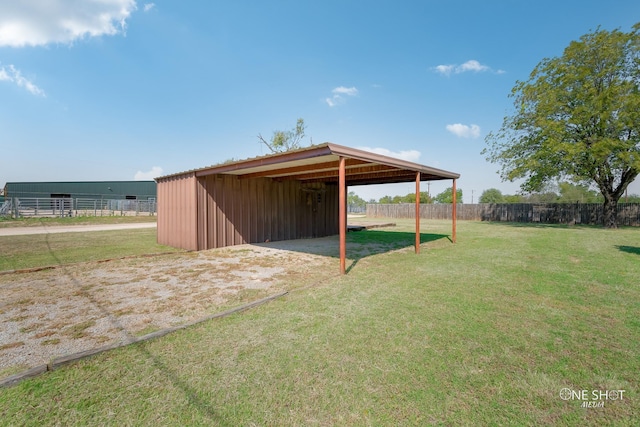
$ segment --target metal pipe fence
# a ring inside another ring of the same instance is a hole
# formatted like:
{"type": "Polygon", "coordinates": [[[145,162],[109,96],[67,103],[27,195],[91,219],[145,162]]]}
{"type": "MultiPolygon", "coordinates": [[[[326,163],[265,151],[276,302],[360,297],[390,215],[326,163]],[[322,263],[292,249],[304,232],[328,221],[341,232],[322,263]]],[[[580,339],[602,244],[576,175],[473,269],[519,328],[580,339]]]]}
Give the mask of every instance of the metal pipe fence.
{"type": "Polygon", "coordinates": [[[154,199],[144,200],[112,199],[55,198],[12,198],[5,201],[0,208],[0,215],[17,218],[22,217],[66,217],[89,216],[136,216],[145,215],[152,216],[156,214],[157,208],[157,203],[154,199]]]}

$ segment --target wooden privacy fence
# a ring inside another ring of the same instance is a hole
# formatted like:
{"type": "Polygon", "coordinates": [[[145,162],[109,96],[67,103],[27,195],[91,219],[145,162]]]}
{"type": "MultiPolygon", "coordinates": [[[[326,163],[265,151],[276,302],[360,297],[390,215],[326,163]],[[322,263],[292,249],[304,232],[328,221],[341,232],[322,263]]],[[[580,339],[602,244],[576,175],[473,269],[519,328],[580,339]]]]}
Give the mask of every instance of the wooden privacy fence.
{"type": "MultiPolygon", "coordinates": [[[[457,219],[462,220],[561,224],[578,224],[601,225],[603,221],[603,204],[559,203],[507,203],[503,204],[457,204],[457,219]]],[[[400,218],[415,218],[415,204],[366,204],[366,216],[371,217],[400,218]]],[[[625,226],[640,226],[640,203],[618,203],[618,225],[625,226]]],[[[451,219],[452,211],[452,204],[420,204],[420,217],[424,219],[451,219]]]]}

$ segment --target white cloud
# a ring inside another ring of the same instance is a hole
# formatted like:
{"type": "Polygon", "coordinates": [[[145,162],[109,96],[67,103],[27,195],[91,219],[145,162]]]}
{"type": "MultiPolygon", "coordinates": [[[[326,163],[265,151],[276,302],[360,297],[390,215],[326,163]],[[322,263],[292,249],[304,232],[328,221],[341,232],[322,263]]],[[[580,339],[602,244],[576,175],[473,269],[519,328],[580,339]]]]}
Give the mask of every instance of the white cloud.
{"type": "Polygon", "coordinates": [[[45,92],[28,79],[23,76],[19,70],[14,67],[15,66],[11,64],[6,67],[4,66],[0,66],[0,81],[4,81],[13,83],[20,87],[22,87],[34,95],[45,97],[45,92]]]}
{"type": "Polygon", "coordinates": [[[358,91],[355,87],[351,87],[349,88],[342,86],[332,89],[332,93],[337,94],[342,94],[350,96],[354,96],[357,95],[358,91]]]}
{"type": "Polygon", "coordinates": [[[445,75],[449,75],[455,70],[455,66],[453,65],[439,65],[433,68],[440,73],[445,75]]]}
{"type": "Polygon", "coordinates": [[[474,60],[470,60],[459,66],[459,72],[472,71],[477,72],[486,71],[490,69],[488,66],[480,64],[478,61],[474,60]]]}
{"type": "Polygon", "coordinates": [[[144,172],[143,171],[139,171],[135,174],[134,179],[135,180],[152,180],[157,177],[162,176],[163,172],[162,168],[158,166],[153,166],[150,171],[144,172]]]}
{"type": "Polygon", "coordinates": [[[458,123],[454,124],[446,125],[446,129],[450,132],[459,137],[466,138],[476,138],[480,136],[480,132],[481,130],[479,126],[474,124],[470,125],[470,126],[458,123]]]}
{"type": "Polygon", "coordinates": [[[126,25],[126,20],[136,8],[136,0],[96,0],[92,1],[84,0],[21,0],[0,2],[0,46],[20,47],[46,45],[52,43],[71,43],[75,40],[85,37],[97,37],[103,35],[113,35],[124,32],[126,25]]]}
{"type": "Polygon", "coordinates": [[[155,3],[147,3],[145,4],[144,5],[144,9],[143,7],[144,12],[147,12],[154,8],[156,6],[155,3]]]}
{"type": "Polygon", "coordinates": [[[373,153],[387,156],[413,162],[417,162],[422,154],[416,150],[404,150],[397,152],[392,151],[385,148],[375,147],[377,148],[367,147],[357,147],[358,149],[369,152],[373,153]]]}
{"type": "Polygon", "coordinates": [[[325,102],[331,107],[341,104],[346,102],[345,95],[346,97],[357,96],[358,92],[357,88],[353,87],[348,87],[340,86],[332,89],[332,97],[325,98],[325,102]]]}
{"type": "Polygon", "coordinates": [[[506,72],[502,70],[493,71],[491,67],[483,64],[476,60],[470,60],[460,65],[451,64],[447,65],[439,65],[431,68],[436,72],[446,76],[453,74],[458,74],[466,72],[487,72],[491,71],[501,75],[506,72]]]}

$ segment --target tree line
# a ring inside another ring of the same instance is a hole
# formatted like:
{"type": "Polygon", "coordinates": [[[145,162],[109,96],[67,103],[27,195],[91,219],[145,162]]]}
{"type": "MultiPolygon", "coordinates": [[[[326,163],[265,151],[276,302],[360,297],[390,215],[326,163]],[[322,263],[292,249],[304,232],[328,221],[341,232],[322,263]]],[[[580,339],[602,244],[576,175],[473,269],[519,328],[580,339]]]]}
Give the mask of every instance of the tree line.
{"type": "MultiPolygon", "coordinates": [[[[398,195],[394,196],[386,195],[377,200],[375,199],[371,199],[367,201],[357,195],[354,191],[349,191],[347,197],[347,204],[352,207],[364,208],[367,203],[373,204],[377,203],[384,204],[391,204],[410,203],[412,204],[416,202],[416,193],[409,193],[403,196],[398,195]]],[[[435,196],[431,196],[428,192],[420,192],[420,204],[443,203],[452,203],[453,197],[453,191],[452,187],[450,187],[435,196]]],[[[456,203],[462,203],[463,194],[462,189],[456,189],[456,203]]]]}
{"type": "MultiPolygon", "coordinates": [[[[500,190],[493,188],[484,190],[478,201],[480,203],[603,203],[604,201],[602,194],[589,188],[589,186],[580,184],[574,184],[567,182],[561,182],[554,188],[548,188],[541,192],[534,192],[526,194],[503,194],[500,190]]],[[[622,197],[621,201],[627,203],[640,203],[640,195],[633,194],[622,197]]]]}
{"type": "MultiPolygon", "coordinates": [[[[549,186],[541,192],[533,192],[526,194],[504,194],[498,189],[492,188],[482,191],[477,203],[603,203],[604,199],[600,193],[583,184],[575,184],[568,182],[561,182],[554,186],[549,186]]],[[[357,195],[354,191],[350,191],[347,196],[347,203],[350,207],[365,208],[367,203],[372,204],[385,204],[416,203],[416,193],[409,193],[403,196],[399,195],[393,196],[386,195],[377,200],[371,199],[367,201],[357,195]]],[[[420,192],[420,204],[439,203],[443,204],[452,203],[452,186],[432,197],[428,192],[420,192]]],[[[633,194],[624,196],[620,200],[625,203],[640,203],[640,195],[633,194]]],[[[462,203],[463,189],[457,189],[456,194],[457,203],[462,203]]]]}

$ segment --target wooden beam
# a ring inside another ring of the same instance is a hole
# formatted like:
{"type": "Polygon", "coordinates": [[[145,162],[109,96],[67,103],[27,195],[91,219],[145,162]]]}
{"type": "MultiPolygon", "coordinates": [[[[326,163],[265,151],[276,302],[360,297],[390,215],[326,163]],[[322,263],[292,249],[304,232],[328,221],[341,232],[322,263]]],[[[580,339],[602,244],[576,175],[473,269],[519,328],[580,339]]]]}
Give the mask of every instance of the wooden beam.
{"type": "Polygon", "coordinates": [[[457,204],[457,198],[456,179],[453,179],[452,192],[452,203],[453,201],[452,210],[452,242],[456,244],[456,230],[457,210],[456,212],[457,204]]]}
{"type": "Polygon", "coordinates": [[[340,274],[343,275],[346,273],[346,235],[347,229],[346,208],[346,188],[345,157],[340,157],[339,160],[339,243],[340,265],[340,274]]]}
{"type": "Polygon", "coordinates": [[[416,172],[416,190],[415,213],[415,219],[416,217],[415,226],[415,253],[418,254],[420,253],[420,172],[416,172]]]}

